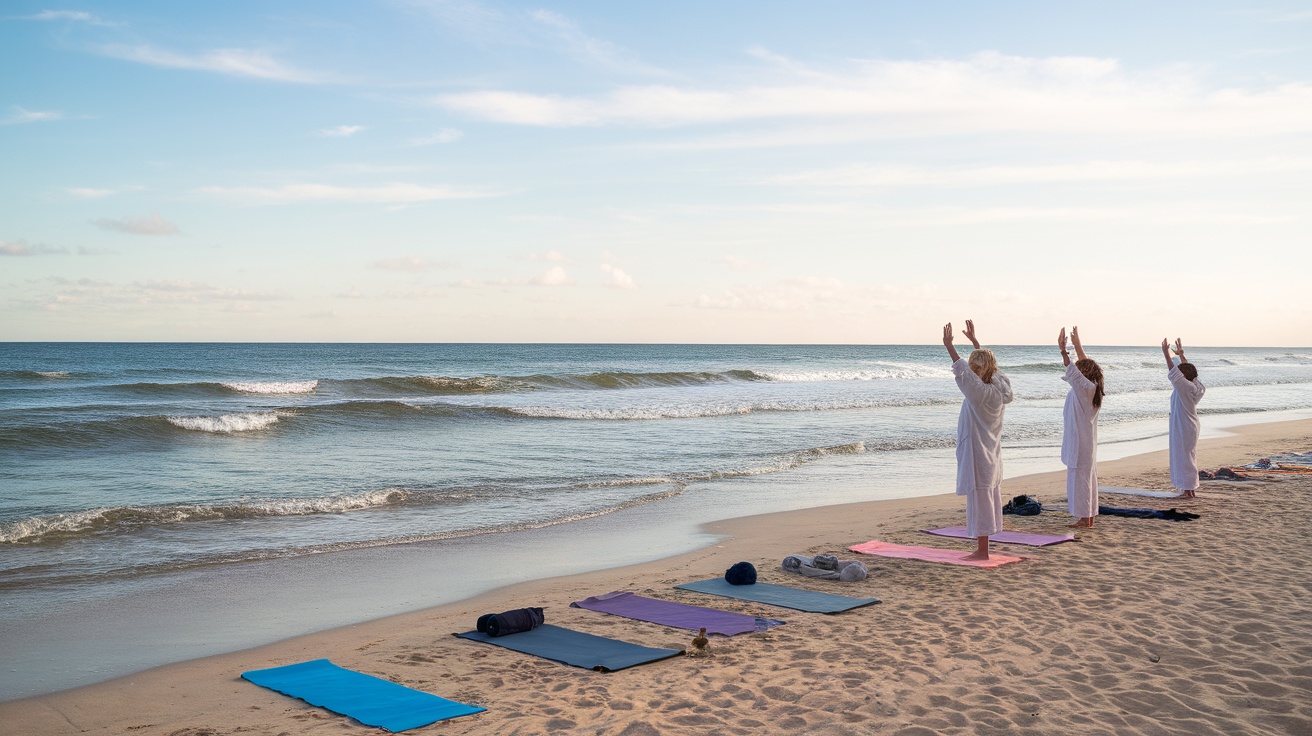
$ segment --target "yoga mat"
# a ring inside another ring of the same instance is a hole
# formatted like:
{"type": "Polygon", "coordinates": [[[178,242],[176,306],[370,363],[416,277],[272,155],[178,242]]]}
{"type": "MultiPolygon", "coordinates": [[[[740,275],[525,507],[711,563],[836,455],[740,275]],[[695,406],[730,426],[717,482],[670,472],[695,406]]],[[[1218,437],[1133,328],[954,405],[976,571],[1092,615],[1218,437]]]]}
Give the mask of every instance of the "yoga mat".
{"type": "Polygon", "coordinates": [[[567,629],[546,624],[529,631],[493,638],[476,631],[453,634],[457,637],[490,644],[574,666],[604,672],[615,671],[642,664],[657,661],[682,654],[683,650],[644,647],[626,642],[567,629]]]}
{"type": "Polygon", "coordinates": [[[352,718],[366,725],[380,727],[393,733],[427,725],[445,719],[482,712],[487,709],[446,699],[365,674],[339,667],[325,658],[281,667],[243,672],[241,677],[253,683],[352,718]]]}
{"type": "MultiPolygon", "coordinates": [[[[1004,531],[990,536],[990,540],[996,542],[1018,544],[1033,546],[1045,546],[1074,540],[1074,534],[1056,535],[1046,535],[1004,531]]],[[[922,532],[939,536],[966,539],[971,539],[965,526],[958,526],[931,530],[921,530],[922,532]]]]}
{"type": "Polygon", "coordinates": [[[880,602],[879,598],[854,598],[758,582],[751,585],[732,585],[721,577],[673,586],[680,589],[763,603],[807,612],[836,613],[858,607],[880,602]]]}
{"type": "Polygon", "coordinates": [[[1098,493],[1108,493],[1122,495],[1126,495],[1141,496],[1159,498],[1176,498],[1180,496],[1179,492],[1156,491],[1147,490],[1106,486],[1099,486],[1098,493]]]}
{"type": "Polygon", "coordinates": [[[888,557],[919,560],[985,568],[992,568],[1025,559],[1021,557],[1013,557],[996,554],[991,554],[989,560],[968,560],[964,559],[970,552],[958,550],[892,544],[875,540],[849,547],[851,551],[867,554],[888,557]]]}
{"type": "Polygon", "coordinates": [[[612,592],[570,603],[574,607],[695,631],[704,627],[708,634],[727,636],[762,631],[784,624],[784,621],[648,598],[628,592],[612,592]]]}

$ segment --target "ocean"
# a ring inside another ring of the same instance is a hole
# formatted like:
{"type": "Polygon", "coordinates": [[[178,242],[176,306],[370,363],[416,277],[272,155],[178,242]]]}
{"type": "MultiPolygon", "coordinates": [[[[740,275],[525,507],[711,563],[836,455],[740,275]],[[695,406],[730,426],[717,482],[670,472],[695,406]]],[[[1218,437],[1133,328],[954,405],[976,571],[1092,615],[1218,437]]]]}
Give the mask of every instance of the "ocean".
{"type": "MultiPolygon", "coordinates": [[[[435,344],[230,344],[0,343],[0,650],[17,645],[42,617],[117,610],[105,603],[181,581],[227,580],[281,561],[377,548],[455,550],[455,539],[502,547],[535,538],[578,570],[666,554],[695,540],[685,534],[600,561],[560,544],[561,533],[604,517],[640,518],[692,529],[696,521],[807,506],[951,492],[954,475],[953,451],[960,398],[942,346],[435,344]]],[[[1312,348],[1189,348],[1208,391],[1200,407],[1206,432],[1230,425],[1312,416],[1312,348]]],[[[1005,417],[1004,456],[1008,475],[1058,469],[1065,386],[1056,346],[999,346],[994,349],[1017,394],[1005,417]]],[[[1100,458],[1164,446],[1170,389],[1158,346],[1089,348],[1105,370],[1107,394],[1100,420],[1100,458]]],[[[0,699],[80,683],[198,653],[183,649],[115,656],[114,663],[70,678],[53,675],[36,686],[18,670],[0,679],[0,699]]],[[[222,639],[201,653],[234,648],[363,616],[393,614],[469,592],[453,589],[343,614],[262,628],[241,642],[222,639]]]]}

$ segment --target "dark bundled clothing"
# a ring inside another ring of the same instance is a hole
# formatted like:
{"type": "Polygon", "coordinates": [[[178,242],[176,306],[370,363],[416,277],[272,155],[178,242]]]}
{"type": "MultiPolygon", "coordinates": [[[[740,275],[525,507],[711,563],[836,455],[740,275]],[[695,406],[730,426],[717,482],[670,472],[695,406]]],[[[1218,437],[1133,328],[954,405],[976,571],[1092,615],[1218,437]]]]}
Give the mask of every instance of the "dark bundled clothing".
{"type": "Polygon", "coordinates": [[[542,607],[531,607],[511,610],[496,614],[485,614],[477,619],[477,630],[490,636],[495,637],[528,631],[544,624],[544,616],[542,607]]]}
{"type": "Polygon", "coordinates": [[[733,564],[726,572],[724,577],[727,582],[734,585],[751,585],[756,583],[757,579],[757,572],[754,566],[750,562],[743,561],[733,564]]]}
{"type": "Polygon", "coordinates": [[[1035,499],[1027,495],[1023,494],[1014,497],[1003,506],[1003,514],[1012,514],[1024,516],[1029,516],[1038,515],[1042,510],[1042,504],[1035,499]]]}
{"type": "Polygon", "coordinates": [[[1201,515],[1189,512],[1180,511],[1175,508],[1164,510],[1159,510],[1148,508],[1123,508],[1104,506],[1099,505],[1099,515],[1116,516],[1135,518],[1144,518],[1161,519],[1173,521],[1189,521],[1200,518],[1201,515]]]}

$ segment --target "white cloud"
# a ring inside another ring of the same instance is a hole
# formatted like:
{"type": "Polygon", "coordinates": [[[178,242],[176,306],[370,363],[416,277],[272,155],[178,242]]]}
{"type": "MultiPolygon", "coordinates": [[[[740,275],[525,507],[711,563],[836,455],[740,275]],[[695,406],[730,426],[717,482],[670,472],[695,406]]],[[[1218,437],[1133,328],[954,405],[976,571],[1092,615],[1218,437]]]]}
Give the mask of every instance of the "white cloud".
{"type": "Polygon", "coordinates": [[[85,306],[176,304],[219,304],[227,308],[252,309],[255,302],[266,302],[284,299],[282,295],[245,289],[224,288],[187,280],[159,280],[124,284],[87,279],[51,278],[56,290],[43,299],[43,308],[54,311],[85,306]]]}
{"type": "Polygon", "coordinates": [[[389,204],[493,197],[501,195],[491,192],[440,186],[429,186],[401,183],[370,187],[345,187],[323,184],[301,184],[287,185],[277,188],[241,187],[208,187],[197,190],[202,194],[263,204],[285,204],[311,202],[327,202],[373,204],[389,204]]]}
{"type": "Polygon", "coordinates": [[[111,45],[98,48],[104,56],[166,68],[209,71],[217,73],[277,81],[314,84],[330,81],[320,75],[291,68],[281,63],[265,52],[238,48],[218,49],[195,55],[190,55],[159,49],[146,45],[131,46],[111,45]]]}
{"type": "Polygon", "coordinates": [[[42,244],[29,244],[22,240],[13,242],[0,240],[0,256],[29,256],[59,254],[67,253],[66,249],[53,247],[42,244]]]}
{"type": "Polygon", "coordinates": [[[575,23],[559,13],[547,10],[534,10],[527,15],[539,31],[544,31],[559,44],[559,48],[567,54],[576,58],[614,71],[652,75],[667,76],[667,72],[641,62],[633,53],[615,44],[590,36],[579,28],[575,23]]]}
{"type": "Polygon", "coordinates": [[[834,302],[845,296],[846,288],[840,280],[833,278],[811,277],[798,277],[767,285],[741,285],[731,287],[716,295],[701,294],[692,303],[697,308],[719,310],[775,311],[793,312],[810,309],[821,303],[834,302]]]}
{"type": "Polygon", "coordinates": [[[616,267],[606,264],[602,264],[600,268],[603,272],[607,274],[607,278],[604,282],[605,286],[624,289],[636,289],[637,287],[631,275],[616,267]]]}
{"type": "Polygon", "coordinates": [[[1002,184],[1027,184],[1184,178],[1212,176],[1259,175],[1312,170],[1312,158],[1288,157],[1280,159],[1157,162],[1141,161],[1098,161],[1070,164],[966,167],[934,167],[856,164],[843,167],[776,176],[765,180],[766,184],[804,185],[846,187],[969,186],[988,186],[1002,184]]]}
{"type": "Polygon", "coordinates": [[[492,90],[445,95],[435,99],[437,105],[483,119],[515,124],[559,127],[616,125],[662,127],[756,121],[795,121],[860,122],[869,138],[990,132],[1083,133],[1146,133],[1175,136],[1301,132],[1312,126],[1312,85],[1302,83],[1210,89],[1200,70],[1178,67],[1144,73],[1127,71],[1114,59],[1082,57],[1029,58],[985,52],[963,60],[896,61],[878,60],[852,62],[840,70],[799,70],[776,84],[693,88],[669,85],[625,86],[597,98],[492,90]]]}
{"type": "Polygon", "coordinates": [[[23,16],[19,19],[39,21],[67,21],[82,22],[102,26],[115,26],[120,24],[106,21],[91,13],[83,11],[63,10],[45,10],[40,13],[29,16],[23,16]]]}
{"type": "Polygon", "coordinates": [[[463,137],[463,132],[457,129],[451,128],[444,128],[431,135],[410,140],[410,145],[417,146],[425,146],[439,144],[446,144],[451,143],[463,137]]]}
{"type": "Polygon", "coordinates": [[[324,137],[349,137],[361,131],[365,130],[365,126],[357,125],[341,125],[333,127],[327,128],[317,131],[318,135],[324,137]]]}
{"type": "Polygon", "coordinates": [[[57,111],[38,111],[28,110],[16,105],[11,108],[10,115],[0,120],[0,124],[7,125],[54,121],[64,119],[64,113],[57,111]]]}
{"type": "Polygon", "coordinates": [[[152,212],[149,216],[142,218],[100,219],[93,223],[102,229],[138,235],[163,236],[179,235],[180,231],[177,225],[165,220],[157,213],[152,212]]]}
{"type": "Polygon", "coordinates": [[[553,266],[530,280],[530,283],[534,285],[551,287],[571,284],[572,282],[564,268],[560,266],[553,266]]]}

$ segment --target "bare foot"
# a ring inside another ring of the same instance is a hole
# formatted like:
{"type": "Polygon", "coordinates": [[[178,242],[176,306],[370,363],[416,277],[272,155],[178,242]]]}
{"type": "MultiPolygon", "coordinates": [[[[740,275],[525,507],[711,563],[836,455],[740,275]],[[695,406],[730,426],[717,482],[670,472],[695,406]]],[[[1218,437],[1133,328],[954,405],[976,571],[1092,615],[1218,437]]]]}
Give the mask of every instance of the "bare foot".
{"type": "Polygon", "coordinates": [[[1068,525],[1068,528],[1090,528],[1094,525],[1091,519],[1085,518],[1086,519],[1081,519],[1075,523],[1068,525]]]}
{"type": "Polygon", "coordinates": [[[976,551],[966,556],[962,559],[969,561],[986,560],[990,559],[988,552],[982,552],[976,551]]]}
{"type": "Polygon", "coordinates": [[[1197,498],[1195,492],[1191,490],[1182,492],[1180,496],[1182,498],[1197,498]]]}

